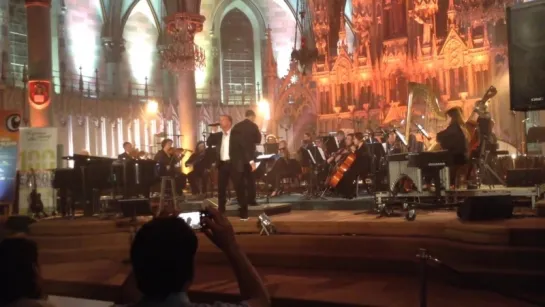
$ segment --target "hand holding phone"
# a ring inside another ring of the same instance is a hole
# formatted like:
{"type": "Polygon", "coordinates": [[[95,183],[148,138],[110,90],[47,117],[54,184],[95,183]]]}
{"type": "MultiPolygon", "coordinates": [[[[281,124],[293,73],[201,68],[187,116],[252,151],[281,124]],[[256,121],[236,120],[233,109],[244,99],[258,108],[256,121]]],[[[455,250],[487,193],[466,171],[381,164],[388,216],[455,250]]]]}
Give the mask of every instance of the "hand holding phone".
{"type": "Polygon", "coordinates": [[[234,230],[231,224],[228,219],[215,208],[211,207],[207,207],[205,211],[207,215],[202,218],[202,223],[203,227],[202,230],[209,239],[219,248],[226,252],[237,248],[234,230]]]}
{"type": "Polygon", "coordinates": [[[183,220],[193,229],[198,230],[196,229],[201,229],[203,226],[203,218],[207,216],[208,216],[208,212],[205,210],[200,211],[189,212],[179,213],[178,217],[183,220]]]}

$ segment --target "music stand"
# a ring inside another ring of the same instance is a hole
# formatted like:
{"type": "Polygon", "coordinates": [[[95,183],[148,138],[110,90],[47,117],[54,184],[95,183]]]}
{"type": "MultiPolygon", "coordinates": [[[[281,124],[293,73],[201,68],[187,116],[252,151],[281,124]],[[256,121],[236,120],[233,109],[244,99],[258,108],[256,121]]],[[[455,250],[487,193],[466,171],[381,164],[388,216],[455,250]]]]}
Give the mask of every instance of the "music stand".
{"type": "Polygon", "coordinates": [[[307,200],[319,198],[317,199],[327,199],[322,195],[324,193],[318,194],[319,190],[318,184],[318,169],[317,171],[318,163],[316,158],[319,153],[317,147],[309,145],[308,147],[301,147],[302,153],[302,159],[307,162],[310,167],[310,171],[308,183],[308,189],[307,193],[303,198],[307,200]]]}

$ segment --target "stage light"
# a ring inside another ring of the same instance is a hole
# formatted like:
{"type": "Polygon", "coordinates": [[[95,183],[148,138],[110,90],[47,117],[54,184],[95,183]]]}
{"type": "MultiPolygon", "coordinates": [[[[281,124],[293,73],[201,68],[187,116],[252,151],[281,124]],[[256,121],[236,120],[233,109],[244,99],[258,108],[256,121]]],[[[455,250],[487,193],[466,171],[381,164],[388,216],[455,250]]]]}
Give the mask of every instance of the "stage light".
{"type": "Polygon", "coordinates": [[[511,154],[512,161],[513,159],[514,161],[517,157],[517,155],[515,154],[511,154]]]}
{"type": "MultiPolygon", "coordinates": [[[[90,25],[82,22],[80,23],[70,23],[68,27],[70,42],[70,47],[74,65],[74,72],[79,74],[79,70],[81,66],[82,75],[87,77],[94,76],[97,62],[98,61],[97,52],[98,47],[97,44],[97,31],[90,25]]],[[[71,21],[71,18],[67,19],[71,21]]]]}
{"type": "Polygon", "coordinates": [[[265,121],[266,120],[270,120],[270,105],[268,101],[264,100],[263,100],[259,102],[258,103],[258,111],[265,121]]]}
{"type": "Polygon", "coordinates": [[[197,89],[201,89],[205,87],[206,83],[206,73],[205,68],[202,68],[202,67],[195,70],[195,81],[196,87],[197,89]]]}
{"type": "Polygon", "coordinates": [[[276,229],[272,222],[272,220],[264,213],[263,213],[258,216],[258,227],[260,227],[261,228],[260,235],[267,235],[267,236],[275,233],[276,229]]]}
{"type": "Polygon", "coordinates": [[[159,106],[157,101],[153,100],[149,100],[146,105],[146,113],[149,115],[155,115],[157,114],[159,110],[159,106]]]}

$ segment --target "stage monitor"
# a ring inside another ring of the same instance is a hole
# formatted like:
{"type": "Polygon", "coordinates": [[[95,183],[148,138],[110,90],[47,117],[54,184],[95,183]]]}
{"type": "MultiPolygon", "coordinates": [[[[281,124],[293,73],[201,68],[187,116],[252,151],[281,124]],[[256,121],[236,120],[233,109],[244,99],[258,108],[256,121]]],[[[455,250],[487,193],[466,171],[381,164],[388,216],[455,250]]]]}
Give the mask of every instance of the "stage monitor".
{"type": "Polygon", "coordinates": [[[519,4],[507,8],[508,48],[509,75],[510,93],[510,102],[511,110],[520,111],[542,110],[545,109],[545,54],[543,50],[545,50],[545,1],[541,0],[519,4]]]}

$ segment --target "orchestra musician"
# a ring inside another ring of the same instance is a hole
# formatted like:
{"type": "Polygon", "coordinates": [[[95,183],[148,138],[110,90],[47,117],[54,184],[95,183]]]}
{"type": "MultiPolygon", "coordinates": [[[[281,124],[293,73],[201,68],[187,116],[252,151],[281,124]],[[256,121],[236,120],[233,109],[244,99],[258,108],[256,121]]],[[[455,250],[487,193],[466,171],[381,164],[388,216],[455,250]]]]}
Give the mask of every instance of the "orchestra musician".
{"type": "Polygon", "coordinates": [[[452,160],[454,167],[451,167],[450,177],[452,183],[454,184],[459,168],[456,166],[464,165],[467,163],[469,156],[469,146],[470,136],[463,118],[463,110],[459,107],[454,107],[446,111],[448,123],[447,128],[437,133],[436,140],[438,145],[432,146],[429,151],[445,150],[449,152],[452,157],[452,160]]]}
{"type": "Polygon", "coordinates": [[[335,151],[337,151],[345,147],[345,135],[344,131],[340,130],[336,132],[336,135],[334,139],[335,140],[335,144],[336,146],[335,151]]]}
{"type": "Polygon", "coordinates": [[[123,145],[124,152],[122,154],[118,155],[118,159],[121,160],[128,160],[133,159],[133,145],[129,142],[124,142],[123,145]]]}
{"type": "Polygon", "coordinates": [[[278,143],[279,145],[279,156],[287,160],[291,158],[290,157],[289,151],[287,147],[287,142],[284,140],[283,140],[278,143]]]}
{"type": "Polygon", "coordinates": [[[386,143],[386,151],[388,155],[394,154],[398,154],[402,152],[399,141],[397,140],[397,136],[395,132],[394,131],[390,131],[387,138],[386,143]]]}
{"type": "Polygon", "coordinates": [[[207,190],[207,186],[206,165],[206,149],[205,142],[199,141],[196,146],[194,152],[185,163],[186,167],[192,166],[193,170],[188,174],[188,180],[190,184],[191,190],[193,195],[199,195],[206,194],[207,190]]]}
{"type": "Polygon", "coordinates": [[[159,166],[159,176],[169,176],[174,178],[176,184],[176,188],[182,195],[184,189],[186,185],[187,179],[186,175],[182,173],[179,164],[181,157],[186,151],[177,152],[172,146],[174,142],[170,139],[164,139],[161,143],[161,150],[156,153],[154,159],[159,166]]]}

